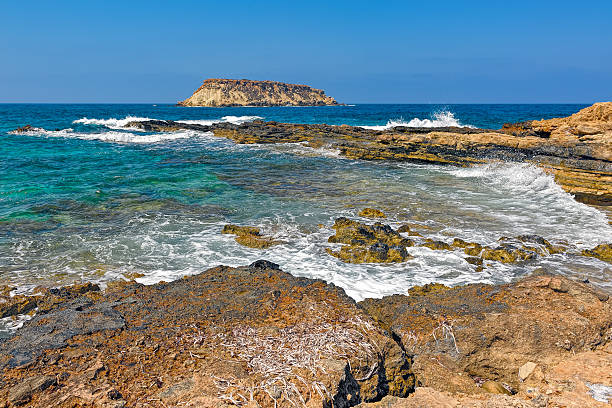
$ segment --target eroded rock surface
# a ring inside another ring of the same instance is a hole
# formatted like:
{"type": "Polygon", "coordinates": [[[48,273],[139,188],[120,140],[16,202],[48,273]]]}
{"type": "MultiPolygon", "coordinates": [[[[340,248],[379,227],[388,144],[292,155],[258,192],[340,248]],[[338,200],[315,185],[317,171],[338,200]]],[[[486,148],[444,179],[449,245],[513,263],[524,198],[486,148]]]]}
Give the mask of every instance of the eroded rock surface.
{"type": "Polygon", "coordinates": [[[311,406],[346,407],[392,395],[404,397],[414,390],[415,382],[410,360],[398,344],[338,288],[319,280],[293,277],[271,262],[258,261],[246,268],[219,267],[174,282],[145,286],[132,282],[114,283],[104,292],[88,292],[39,313],[10,339],[0,344],[0,400],[36,407],[107,407],[222,406],[257,404],[262,407],[311,406]]]}
{"type": "MultiPolygon", "coordinates": [[[[440,406],[550,406],[601,406],[591,397],[588,384],[597,383],[612,386],[612,359],[612,305],[608,298],[587,284],[556,276],[542,275],[525,278],[517,283],[496,286],[477,284],[453,288],[439,286],[411,291],[410,296],[396,295],[379,299],[368,299],[360,303],[366,311],[399,339],[408,352],[414,354],[414,370],[421,385],[437,390],[427,396],[440,401],[440,406]],[[486,401],[495,401],[489,394],[501,386],[514,395],[506,397],[507,405],[487,405],[486,401]],[[527,377],[521,381],[520,372],[527,362],[536,365],[527,377]]],[[[389,406],[411,407],[409,399],[389,406]]]]}

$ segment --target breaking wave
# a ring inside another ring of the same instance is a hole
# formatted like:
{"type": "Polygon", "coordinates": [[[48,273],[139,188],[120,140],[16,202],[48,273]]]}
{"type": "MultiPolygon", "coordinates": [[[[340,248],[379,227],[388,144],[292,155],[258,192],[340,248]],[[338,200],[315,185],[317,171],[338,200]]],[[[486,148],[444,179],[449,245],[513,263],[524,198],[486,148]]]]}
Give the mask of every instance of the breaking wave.
{"type": "Polygon", "coordinates": [[[402,118],[389,120],[386,125],[359,126],[363,128],[377,130],[385,130],[400,126],[409,127],[429,128],[438,127],[464,127],[473,128],[475,126],[463,124],[454,116],[454,113],[447,111],[441,111],[433,114],[431,119],[424,119],[414,118],[409,121],[406,121],[402,118]]]}
{"type": "Polygon", "coordinates": [[[149,144],[180,139],[192,138],[197,136],[206,135],[206,133],[191,131],[185,131],[149,134],[136,134],[128,132],[111,131],[98,133],[94,133],[76,132],[70,128],[59,130],[48,130],[41,128],[32,128],[31,130],[22,133],[10,132],[14,134],[63,138],[79,139],[86,140],[98,140],[106,142],[123,143],[129,144],[133,143],[144,144],[149,144]]]}
{"type": "MultiPolygon", "coordinates": [[[[103,119],[89,118],[85,117],[74,121],[71,123],[76,124],[91,125],[104,126],[111,129],[125,129],[127,124],[134,121],[140,121],[159,120],[153,118],[143,117],[127,116],[121,119],[115,118],[103,119]]],[[[224,123],[224,122],[236,124],[240,124],[264,118],[257,116],[225,116],[220,119],[196,120],[176,120],[176,122],[188,124],[196,124],[209,126],[216,123],[224,123]]]]}

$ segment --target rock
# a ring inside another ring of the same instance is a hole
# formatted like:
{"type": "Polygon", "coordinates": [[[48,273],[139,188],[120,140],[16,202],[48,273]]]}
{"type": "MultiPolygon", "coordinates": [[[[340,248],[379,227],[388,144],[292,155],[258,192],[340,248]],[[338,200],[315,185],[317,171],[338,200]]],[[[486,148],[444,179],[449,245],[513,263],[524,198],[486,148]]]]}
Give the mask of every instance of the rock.
{"type": "Polygon", "coordinates": [[[601,260],[612,263],[612,244],[601,244],[589,250],[583,250],[582,255],[591,257],[595,257],[601,260]]]}
{"type": "Polygon", "coordinates": [[[407,290],[410,296],[421,296],[427,294],[436,293],[440,293],[449,289],[451,289],[447,286],[439,283],[431,283],[421,286],[415,286],[407,290]]]}
{"type": "Polygon", "coordinates": [[[178,103],[179,106],[205,106],[212,107],[235,106],[306,106],[339,105],[333,98],[325,95],[324,91],[304,85],[299,85],[270,81],[256,81],[243,79],[239,80],[227,79],[207,79],[193,94],[190,98],[178,103]]]}
{"type": "MultiPolygon", "coordinates": [[[[452,376],[476,376],[507,384],[516,390],[522,387],[517,374],[526,360],[532,362],[545,369],[562,363],[576,354],[588,352],[608,342],[612,325],[612,304],[600,300],[597,292],[588,284],[573,281],[560,276],[540,275],[523,278],[515,283],[500,285],[475,284],[450,288],[442,291],[423,291],[416,296],[393,295],[378,299],[367,299],[358,303],[388,331],[396,334],[406,349],[414,355],[414,372],[422,383],[442,391],[455,392],[449,381],[443,382],[452,376]],[[435,381],[431,376],[441,366],[436,360],[440,356],[451,359],[457,368],[435,381]]],[[[463,386],[460,392],[472,392],[463,386]]],[[[612,364],[612,359],[608,358],[608,364],[612,364]]]]}
{"type": "Polygon", "coordinates": [[[495,394],[501,394],[512,395],[512,393],[499,383],[498,382],[489,380],[489,381],[484,382],[482,385],[482,389],[490,393],[495,394]]]}
{"type": "Polygon", "coordinates": [[[56,376],[38,375],[27,379],[14,386],[9,390],[8,397],[8,401],[16,405],[22,405],[30,401],[33,394],[43,391],[56,384],[56,376]]]}
{"type": "MultiPolygon", "coordinates": [[[[358,215],[361,217],[368,218],[386,218],[386,217],[385,213],[379,210],[371,208],[364,208],[364,209],[360,211],[358,215]]],[[[397,232],[403,232],[401,231],[397,230],[399,231],[397,232]]]]}
{"type": "Polygon", "coordinates": [[[260,236],[260,229],[256,227],[244,226],[239,226],[231,224],[226,224],[222,230],[222,234],[234,234],[238,236],[234,240],[240,244],[247,247],[259,249],[264,249],[281,244],[284,242],[268,237],[260,236]]]}
{"type": "Polygon", "coordinates": [[[329,254],[349,263],[392,263],[403,262],[413,257],[406,252],[406,247],[414,245],[413,241],[403,237],[389,226],[378,222],[372,225],[369,225],[342,217],[337,219],[332,227],[336,233],[327,240],[331,243],[339,243],[346,244],[338,251],[334,251],[328,248],[326,249],[329,254]]]}
{"type": "Polygon", "coordinates": [[[421,246],[429,248],[433,250],[452,250],[452,247],[448,244],[442,241],[433,240],[429,239],[425,239],[424,243],[421,244],[421,246]]]}
{"type": "Polygon", "coordinates": [[[35,129],[29,124],[26,125],[22,127],[19,127],[12,132],[14,133],[26,133],[31,131],[35,129]]]}
{"type": "MultiPolygon", "coordinates": [[[[173,406],[185,401],[194,406],[224,406],[234,400],[238,405],[257,406],[353,406],[365,401],[376,401],[387,395],[405,397],[415,389],[416,383],[410,358],[398,343],[339,288],[319,280],[295,277],[278,269],[278,265],[260,259],[249,266],[240,268],[218,267],[171,282],[145,286],[134,282],[118,282],[108,286],[103,296],[86,295],[55,304],[51,309],[29,321],[8,340],[0,345],[0,362],[29,359],[28,371],[62,378],[61,387],[36,395],[33,406],[90,406],[95,407],[136,406],[143,401],[161,400],[160,405],[173,406]],[[47,362],[59,353],[63,356],[52,365],[47,362]],[[103,322],[107,330],[98,330],[103,322]]],[[[22,382],[23,369],[4,363],[1,367],[0,400],[6,397],[9,389],[22,382]]]]}
{"type": "Polygon", "coordinates": [[[520,382],[521,381],[525,381],[533,372],[537,366],[537,364],[533,362],[527,362],[519,368],[518,374],[520,382]]]}

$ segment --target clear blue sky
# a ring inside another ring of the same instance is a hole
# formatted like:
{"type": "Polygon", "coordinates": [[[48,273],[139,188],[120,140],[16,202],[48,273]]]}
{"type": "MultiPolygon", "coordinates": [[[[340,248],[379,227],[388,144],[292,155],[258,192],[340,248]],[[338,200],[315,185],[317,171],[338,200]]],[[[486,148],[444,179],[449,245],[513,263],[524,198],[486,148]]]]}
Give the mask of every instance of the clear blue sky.
{"type": "Polygon", "coordinates": [[[285,1],[83,1],[4,1],[1,6],[0,41],[0,102],[175,102],[189,96],[206,77],[265,79],[308,84],[322,89],[343,103],[436,103],[591,102],[612,99],[612,1],[493,1],[285,1]]]}

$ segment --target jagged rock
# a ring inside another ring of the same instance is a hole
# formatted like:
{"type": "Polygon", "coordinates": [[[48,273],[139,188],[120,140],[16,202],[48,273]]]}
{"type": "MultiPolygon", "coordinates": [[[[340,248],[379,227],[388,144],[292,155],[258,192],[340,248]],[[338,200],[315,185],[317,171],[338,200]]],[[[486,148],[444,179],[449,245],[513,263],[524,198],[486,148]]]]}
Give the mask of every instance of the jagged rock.
{"type": "Polygon", "coordinates": [[[406,247],[414,245],[413,241],[403,237],[389,226],[378,222],[372,225],[369,225],[342,217],[336,219],[332,228],[337,232],[327,240],[328,242],[346,244],[338,252],[327,248],[329,254],[349,263],[364,263],[368,262],[377,263],[393,263],[402,262],[412,258],[406,251],[406,247]]]}
{"type": "Polygon", "coordinates": [[[306,106],[339,105],[333,98],[325,95],[324,91],[304,85],[289,84],[272,81],[256,81],[243,79],[239,80],[227,79],[206,79],[200,88],[195,91],[191,97],[177,104],[181,106],[205,106],[212,107],[235,106],[306,106]]]}
{"type": "MultiPolygon", "coordinates": [[[[276,264],[260,259],[249,266],[239,268],[219,267],[172,282],[146,286],[132,281],[109,284],[103,297],[88,293],[76,299],[62,302],[28,322],[9,340],[0,344],[0,361],[27,360],[29,373],[60,378],[60,387],[37,394],[31,403],[33,407],[67,406],[111,407],[117,404],[136,406],[143,401],[160,401],[167,406],[175,406],[180,402],[188,402],[194,406],[223,406],[227,403],[247,404],[252,397],[259,406],[293,407],[294,405],[348,407],[364,401],[376,401],[387,395],[406,396],[414,390],[416,384],[409,355],[341,289],[319,280],[294,277],[279,270],[276,264]],[[105,327],[93,327],[105,321],[105,327]]],[[[0,401],[6,400],[10,389],[22,382],[23,369],[5,363],[1,372],[0,401]]]]}
{"type": "Polygon", "coordinates": [[[539,275],[521,279],[516,283],[492,286],[477,284],[452,288],[442,291],[409,296],[397,295],[363,301],[359,304],[384,327],[398,336],[407,351],[415,355],[413,368],[421,385],[454,395],[472,395],[477,398],[482,389],[466,380],[471,378],[507,384],[514,390],[519,401],[537,397],[527,391],[535,387],[558,387],[550,398],[562,406],[573,399],[581,403],[575,406],[599,406],[590,396],[584,381],[612,382],[612,374],[603,374],[612,367],[612,303],[600,300],[598,292],[586,283],[576,282],[560,276],[539,275]],[[538,364],[523,383],[517,374],[526,361],[538,364]]]}
{"type": "Polygon", "coordinates": [[[358,215],[361,217],[368,218],[386,218],[386,217],[385,213],[379,210],[371,208],[364,208],[364,209],[360,211],[358,215]]]}

